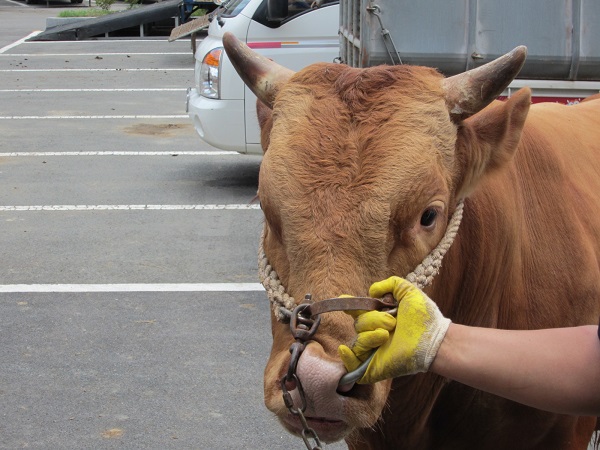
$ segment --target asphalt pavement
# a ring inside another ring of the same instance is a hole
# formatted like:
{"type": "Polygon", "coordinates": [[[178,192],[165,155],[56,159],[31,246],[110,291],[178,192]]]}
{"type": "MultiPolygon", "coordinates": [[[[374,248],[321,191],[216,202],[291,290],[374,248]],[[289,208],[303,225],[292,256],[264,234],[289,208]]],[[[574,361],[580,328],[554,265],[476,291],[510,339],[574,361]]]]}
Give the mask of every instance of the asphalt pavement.
{"type": "MultiPolygon", "coordinates": [[[[256,191],[260,158],[218,151],[199,140],[184,111],[186,88],[193,84],[193,60],[189,41],[167,42],[166,38],[108,39],[73,42],[27,42],[24,38],[45,27],[45,18],[65,8],[86,7],[53,0],[51,7],[10,0],[0,0],[0,220],[1,225],[0,315],[0,449],[48,449],[304,449],[303,441],[286,433],[263,405],[262,374],[271,343],[268,301],[257,280],[256,255],[262,220],[261,211],[251,203],[256,191]]],[[[326,448],[346,448],[341,443],[326,448]]]]}

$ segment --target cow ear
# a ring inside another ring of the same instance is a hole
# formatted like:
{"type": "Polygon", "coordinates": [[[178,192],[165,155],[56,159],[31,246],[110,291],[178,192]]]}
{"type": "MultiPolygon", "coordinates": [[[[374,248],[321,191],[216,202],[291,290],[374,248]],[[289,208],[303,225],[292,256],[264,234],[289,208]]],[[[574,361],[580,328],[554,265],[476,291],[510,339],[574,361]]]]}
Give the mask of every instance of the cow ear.
{"type": "Polygon", "coordinates": [[[531,102],[531,92],[528,87],[520,90],[504,102],[494,102],[483,110],[460,123],[458,130],[456,153],[459,167],[457,189],[457,198],[463,198],[469,195],[485,175],[503,167],[511,160],[518,145],[531,102]]]}
{"type": "Polygon", "coordinates": [[[256,106],[258,120],[260,128],[261,140],[261,145],[263,150],[263,154],[266,152],[270,143],[270,134],[273,123],[272,118],[272,110],[260,100],[258,98],[256,106]]]}

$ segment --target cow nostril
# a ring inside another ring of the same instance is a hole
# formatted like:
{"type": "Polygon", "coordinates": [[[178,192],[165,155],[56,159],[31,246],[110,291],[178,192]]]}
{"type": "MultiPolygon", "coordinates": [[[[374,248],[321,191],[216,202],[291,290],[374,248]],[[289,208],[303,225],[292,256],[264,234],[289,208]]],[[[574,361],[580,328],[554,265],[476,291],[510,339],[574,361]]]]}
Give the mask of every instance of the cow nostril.
{"type": "Polygon", "coordinates": [[[350,383],[338,386],[337,391],[338,394],[344,396],[349,396],[355,385],[354,381],[350,383]]]}

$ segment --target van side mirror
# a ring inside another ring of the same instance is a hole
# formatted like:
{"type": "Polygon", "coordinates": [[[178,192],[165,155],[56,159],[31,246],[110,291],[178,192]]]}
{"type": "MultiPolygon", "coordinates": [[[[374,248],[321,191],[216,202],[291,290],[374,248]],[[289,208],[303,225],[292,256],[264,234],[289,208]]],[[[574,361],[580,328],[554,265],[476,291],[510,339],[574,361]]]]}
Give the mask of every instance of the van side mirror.
{"type": "Polygon", "coordinates": [[[288,0],[267,0],[267,20],[272,21],[281,21],[288,17],[288,0]]]}

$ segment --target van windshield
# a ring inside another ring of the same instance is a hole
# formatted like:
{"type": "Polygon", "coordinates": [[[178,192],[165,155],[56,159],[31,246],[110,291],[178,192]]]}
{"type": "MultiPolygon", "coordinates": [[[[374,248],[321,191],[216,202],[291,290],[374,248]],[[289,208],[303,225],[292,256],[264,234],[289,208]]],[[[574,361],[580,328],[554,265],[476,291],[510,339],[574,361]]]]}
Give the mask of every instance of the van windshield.
{"type": "Polygon", "coordinates": [[[226,2],[224,6],[224,11],[222,12],[222,16],[231,17],[237,16],[251,0],[231,0],[233,1],[226,2]]]}
{"type": "Polygon", "coordinates": [[[283,15],[276,19],[270,19],[268,10],[267,1],[263,1],[257,8],[252,18],[254,21],[271,28],[276,28],[302,14],[315,10],[315,8],[330,6],[339,3],[338,0],[318,0],[314,1],[310,0],[280,0],[280,5],[285,5],[283,9],[283,15]]]}

